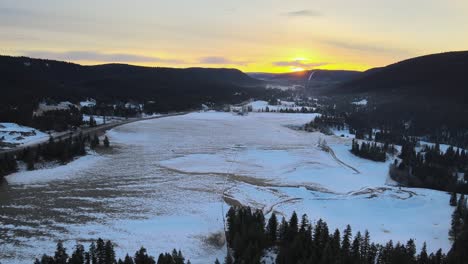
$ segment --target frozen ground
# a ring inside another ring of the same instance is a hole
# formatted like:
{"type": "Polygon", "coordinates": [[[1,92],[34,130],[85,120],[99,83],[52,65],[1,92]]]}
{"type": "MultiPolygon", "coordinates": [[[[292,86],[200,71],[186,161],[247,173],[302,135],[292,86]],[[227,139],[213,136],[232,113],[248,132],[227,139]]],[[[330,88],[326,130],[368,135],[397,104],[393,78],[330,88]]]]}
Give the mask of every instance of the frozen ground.
{"type": "Polygon", "coordinates": [[[143,244],[153,256],[176,247],[182,250],[192,263],[212,263],[215,258],[223,258],[225,247],[206,242],[211,235],[223,232],[222,215],[230,204],[242,204],[261,209],[268,214],[274,211],[288,217],[294,209],[300,214],[307,213],[312,220],[325,219],[331,228],[343,228],[350,223],[355,231],[368,229],[375,242],[404,241],[414,237],[419,246],[426,240],[431,251],[441,248],[446,251],[450,246],[447,234],[452,210],[448,205],[449,194],[429,190],[392,187],[387,175],[388,163],[379,163],[357,158],[348,151],[351,139],[293,130],[286,126],[304,124],[314,118],[314,114],[249,113],[246,117],[227,113],[205,112],[152,120],[146,120],[118,127],[107,133],[115,150],[112,154],[76,161],[63,170],[29,172],[8,176],[8,183],[0,186],[0,261],[7,263],[31,263],[31,258],[45,252],[53,253],[56,240],[62,239],[69,248],[76,240],[83,241],[98,237],[114,240],[117,244],[118,256],[128,251],[131,255],[143,244]],[[319,139],[326,140],[332,151],[326,152],[316,145],[319,139]]]}
{"type": "Polygon", "coordinates": [[[27,144],[45,140],[50,136],[36,129],[29,127],[19,125],[15,123],[0,123],[0,142],[3,142],[13,144],[27,144]]]}

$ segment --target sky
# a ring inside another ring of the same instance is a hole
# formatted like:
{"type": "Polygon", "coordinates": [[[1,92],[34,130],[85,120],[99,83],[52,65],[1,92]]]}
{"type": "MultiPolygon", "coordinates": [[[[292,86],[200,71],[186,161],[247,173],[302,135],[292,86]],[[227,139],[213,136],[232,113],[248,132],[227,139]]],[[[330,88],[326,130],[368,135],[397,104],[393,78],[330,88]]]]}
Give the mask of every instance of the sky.
{"type": "Polygon", "coordinates": [[[306,69],[328,69],[361,70],[387,65],[408,58],[427,54],[468,49],[468,0],[230,0],[78,0],[0,0],[0,54],[64,60],[82,64],[125,63],[148,66],[237,68],[247,72],[288,72],[306,69]]]}

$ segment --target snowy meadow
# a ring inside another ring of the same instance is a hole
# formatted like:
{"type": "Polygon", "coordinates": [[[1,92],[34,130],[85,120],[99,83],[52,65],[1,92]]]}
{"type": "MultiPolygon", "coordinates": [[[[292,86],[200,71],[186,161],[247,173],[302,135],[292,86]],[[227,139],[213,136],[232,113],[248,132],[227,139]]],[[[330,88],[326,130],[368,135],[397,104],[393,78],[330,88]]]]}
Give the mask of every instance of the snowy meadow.
{"type": "Polygon", "coordinates": [[[288,218],[294,210],[300,215],[307,214],[312,221],[323,218],[331,228],[343,229],[349,223],[355,231],[369,230],[375,242],[415,240],[417,245],[427,242],[429,252],[441,248],[446,252],[450,247],[448,235],[452,210],[447,193],[432,190],[395,187],[388,177],[388,167],[391,161],[376,162],[359,158],[350,153],[351,139],[291,129],[311,121],[317,114],[250,113],[246,116],[215,112],[204,112],[151,120],[145,120],[117,127],[107,133],[114,148],[112,153],[86,156],[62,167],[13,174],[7,177],[0,194],[0,263],[32,263],[33,258],[45,252],[53,253],[56,241],[62,240],[69,249],[78,241],[85,243],[100,237],[115,241],[118,258],[128,252],[132,254],[143,245],[154,255],[177,248],[193,263],[211,263],[215,258],[223,259],[226,249],[222,240],[214,244],[212,238],[223,234],[223,217],[230,205],[243,205],[261,209],[268,216],[273,211],[288,218]],[[325,151],[317,142],[325,142],[332,151],[325,151]]]}

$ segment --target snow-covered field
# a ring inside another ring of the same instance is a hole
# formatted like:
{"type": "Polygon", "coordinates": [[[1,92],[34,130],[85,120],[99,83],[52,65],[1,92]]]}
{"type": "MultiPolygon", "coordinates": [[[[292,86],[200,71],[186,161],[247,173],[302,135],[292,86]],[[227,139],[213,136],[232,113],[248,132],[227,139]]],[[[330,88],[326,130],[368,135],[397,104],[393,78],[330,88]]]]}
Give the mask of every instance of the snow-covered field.
{"type": "Polygon", "coordinates": [[[0,123],[0,142],[10,143],[11,144],[26,144],[35,143],[41,141],[47,140],[49,136],[46,134],[36,129],[29,127],[23,126],[13,123],[0,123]]]}
{"type": "Polygon", "coordinates": [[[450,246],[448,234],[452,209],[448,204],[449,194],[430,190],[393,187],[387,175],[389,162],[381,163],[360,159],[349,152],[352,139],[294,130],[286,126],[304,124],[314,118],[315,114],[250,113],[246,117],[228,113],[206,112],[137,122],[118,127],[108,132],[115,153],[78,160],[68,165],[66,170],[36,171],[9,176],[0,193],[0,261],[7,263],[31,263],[31,258],[45,252],[53,253],[56,240],[62,239],[69,249],[75,242],[100,237],[116,242],[118,257],[129,251],[131,255],[143,244],[153,256],[176,247],[181,250],[192,263],[211,263],[216,258],[222,259],[226,248],[207,243],[209,237],[223,231],[222,213],[227,211],[228,203],[238,203],[261,209],[267,214],[273,211],[288,217],[295,209],[300,215],[306,213],[312,220],[325,219],[331,228],[343,228],[350,223],[355,231],[368,229],[375,242],[404,241],[414,238],[419,246],[426,241],[431,252],[441,247],[445,252],[450,246]],[[317,144],[319,140],[326,140],[333,152],[324,152],[317,144]]]}

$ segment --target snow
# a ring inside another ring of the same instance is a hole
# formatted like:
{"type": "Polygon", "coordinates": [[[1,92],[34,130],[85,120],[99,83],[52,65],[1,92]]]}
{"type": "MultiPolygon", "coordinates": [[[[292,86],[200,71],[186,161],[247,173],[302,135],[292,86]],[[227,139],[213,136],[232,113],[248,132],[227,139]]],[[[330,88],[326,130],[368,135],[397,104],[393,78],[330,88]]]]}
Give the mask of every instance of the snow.
{"type": "Polygon", "coordinates": [[[368,100],[367,99],[363,99],[359,101],[352,102],[352,104],[362,106],[364,106],[368,104],[368,100]]]}
{"type": "Polygon", "coordinates": [[[29,144],[41,141],[47,140],[50,136],[36,129],[30,127],[24,126],[19,125],[15,123],[0,123],[0,142],[15,144],[29,144]]]}
{"type": "Polygon", "coordinates": [[[320,218],[326,220],[330,229],[343,229],[350,223],[354,232],[369,230],[374,242],[399,241],[404,242],[413,237],[419,248],[425,240],[431,253],[441,247],[446,253],[450,246],[448,235],[452,210],[448,203],[448,193],[423,189],[400,188],[388,185],[388,162],[375,162],[359,158],[349,152],[352,139],[294,130],[287,127],[308,123],[318,114],[252,113],[245,116],[210,111],[137,122],[117,127],[107,133],[115,150],[113,154],[80,158],[66,166],[49,170],[18,173],[7,178],[7,196],[0,203],[4,210],[0,218],[0,261],[7,263],[31,263],[31,258],[45,252],[53,253],[56,241],[61,238],[70,249],[76,240],[83,241],[99,237],[116,241],[117,257],[123,257],[125,253],[133,254],[142,244],[153,255],[179,248],[192,263],[212,263],[216,258],[223,259],[226,251],[225,246],[216,246],[206,243],[208,236],[223,233],[222,215],[227,212],[229,202],[235,202],[263,210],[267,217],[273,211],[288,218],[294,210],[300,215],[307,213],[312,223],[320,218]],[[333,153],[326,152],[317,145],[319,139],[326,140],[333,153]]]}
{"type": "Polygon", "coordinates": [[[96,101],[92,99],[88,99],[88,100],[80,102],[80,106],[83,107],[92,107],[96,106],[96,101]]]}
{"type": "Polygon", "coordinates": [[[79,171],[87,167],[91,166],[104,157],[92,153],[76,159],[69,163],[65,166],[57,166],[52,168],[48,168],[30,171],[23,171],[11,174],[5,177],[5,178],[9,184],[20,184],[29,185],[47,183],[51,181],[59,180],[64,181],[70,179],[70,177],[63,177],[63,175],[79,171]]]}
{"type": "Polygon", "coordinates": [[[355,134],[351,134],[348,129],[339,130],[335,128],[331,128],[332,133],[337,136],[341,137],[350,138],[352,139],[355,138],[355,134]]]}
{"type": "MultiPolygon", "coordinates": [[[[426,146],[429,147],[435,147],[436,144],[434,143],[423,141],[419,141],[420,149],[421,149],[426,146]]],[[[439,144],[440,152],[441,150],[444,154],[450,146],[451,145],[443,144],[439,144]]],[[[455,151],[457,151],[458,148],[453,146],[452,146],[455,151]]]]}
{"type": "MultiPolygon", "coordinates": [[[[258,100],[259,101],[254,101],[247,104],[252,107],[252,111],[257,112],[265,111],[268,106],[269,111],[273,111],[277,112],[281,110],[293,110],[297,111],[302,109],[303,107],[303,106],[298,106],[294,102],[284,101],[279,101],[279,105],[271,105],[267,102],[266,101],[258,100]]],[[[309,110],[314,108],[308,106],[304,106],[304,107],[309,110]]]]}

